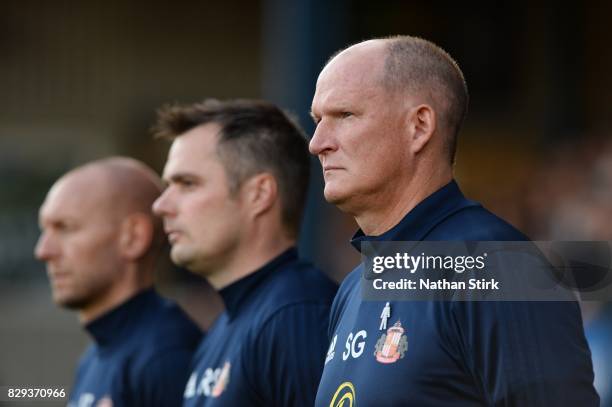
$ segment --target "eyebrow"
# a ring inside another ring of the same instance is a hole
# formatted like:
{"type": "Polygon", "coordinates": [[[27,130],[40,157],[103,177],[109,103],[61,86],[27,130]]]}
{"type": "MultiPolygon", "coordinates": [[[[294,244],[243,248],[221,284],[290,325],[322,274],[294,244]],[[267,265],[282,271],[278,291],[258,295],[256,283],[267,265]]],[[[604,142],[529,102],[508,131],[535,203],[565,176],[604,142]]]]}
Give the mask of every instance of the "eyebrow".
{"type": "Polygon", "coordinates": [[[170,182],[179,183],[188,180],[199,180],[200,176],[190,173],[176,173],[174,174],[173,174],[169,177],[164,177],[162,178],[162,182],[167,186],[170,182]]]}
{"type": "Polygon", "coordinates": [[[43,229],[47,226],[44,225],[54,226],[61,225],[70,226],[78,222],[78,219],[68,216],[48,216],[50,215],[44,216],[39,217],[38,223],[39,229],[43,229]]]}
{"type": "MultiPolygon", "coordinates": [[[[340,106],[328,109],[325,114],[328,116],[333,117],[339,117],[343,116],[346,112],[350,113],[353,115],[357,115],[361,114],[359,110],[359,109],[340,106]]],[[[317,125],[321,118],[322,117],[318,117],[311,113],[311,116],[317,125]]]]}

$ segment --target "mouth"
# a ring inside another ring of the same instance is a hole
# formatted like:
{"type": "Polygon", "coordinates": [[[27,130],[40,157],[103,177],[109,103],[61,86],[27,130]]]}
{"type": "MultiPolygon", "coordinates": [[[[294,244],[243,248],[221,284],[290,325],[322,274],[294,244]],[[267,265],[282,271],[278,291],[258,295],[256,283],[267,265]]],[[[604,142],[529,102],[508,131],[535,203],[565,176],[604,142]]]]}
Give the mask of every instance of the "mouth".
{"type": "Polygon", "coordinates": [[[69,279],[70,277],[69,273],[61,272],[49,272],[48,274],[51,281],[54,286],[61,285],[65,284],[69,279]]]}
{"type": "Polygon", "coordinates": [[[170,244],[174,244],[179,238],[180,236],[180,232],[172,230],[168,231],[166,231],[168,240],[170,244]]]}
{"type": "Polygon", "coordinates": [[[342,170],[344,169],[342,167],[334,166],[324,166],[323,168],[323,172],[326,173],[331,171],[342,170]]]}

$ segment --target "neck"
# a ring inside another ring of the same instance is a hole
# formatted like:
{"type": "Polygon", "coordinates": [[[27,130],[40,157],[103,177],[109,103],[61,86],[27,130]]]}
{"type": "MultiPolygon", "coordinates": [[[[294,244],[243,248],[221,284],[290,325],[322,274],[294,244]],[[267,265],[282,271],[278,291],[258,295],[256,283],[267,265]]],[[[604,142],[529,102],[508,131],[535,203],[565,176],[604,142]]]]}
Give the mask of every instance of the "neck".
{"type": "Polygon", "coordinates": [[[137,264],[130,264],[120,274],[123,278],[115,282],[104,292],[100,294],[97,298],[79,310],[79,322],[84,325],[96,319],[106,313],[117,307],[139,293],[153,286],[152,272],[145,272],[138,269],[142,267],[137,264]]]}
{"type": "Polygon", "coordinates": [[[234,254],[228,262],[206,277],[208,281],[214,289],[218,291],[227,286],[241,279],[254,272],[288,249],[296,244],[295,239],[288,238],[281,232],[266,235],[254,233],[250,238],[244,240],[249,242],[241,246],[236,249],[234,254]]]}
{"type": "MultiPolygon", "coordinates": [[[[375,204],[360,212],[354,215],[355,219],[359,226],[366,235],[377,236],[389,230],[399,223],[406,215],[409,212],[427,197],[448,183],[452,180],[452,171],[450,167],[446,168],[441,168],[438,164],[438,169],[425,174],[419,174],[417,171],[414,176],[409,179],[405,179],[400,185],[388,185],[388,191],[376,194],[381,198],[376,200],[375,204]]],[[[436,168],[436,165],[428,165],[420,167],[432,168],[436,168]]]]}

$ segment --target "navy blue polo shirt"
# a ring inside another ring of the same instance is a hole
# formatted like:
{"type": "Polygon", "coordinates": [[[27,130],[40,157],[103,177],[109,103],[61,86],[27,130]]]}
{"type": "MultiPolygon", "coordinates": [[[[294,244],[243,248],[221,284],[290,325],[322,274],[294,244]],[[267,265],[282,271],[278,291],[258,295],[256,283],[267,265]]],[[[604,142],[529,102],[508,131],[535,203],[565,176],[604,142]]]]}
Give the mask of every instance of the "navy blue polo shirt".
{"type": "Polygon", "coordinates": [[[177,305],[160,297],[153,289],[148,289],[136,295],[124,303],[84,326],[95,341],[86,351],[82,357],[77,371],[76,380],[69,398],[68,407],[94,407],[98,406],[129,407],[165,407],[180,406],[182,399],[182,393],[189,374],[189,364],[201,337],[201,332],[197,327],[177,305]]]}
{"type": "Polygon", "coordinates": [[[327,332],[330,305],[338,287],[322,273],[309,264],[299,260],[296,249],[289,249],[255,272],[220,290],[226,309],[216,321],[199,347],[194,359],[193,370],[184,393],[184,406],[313,406],[328,343],[327,332]]]}
{"type": "MultiPolygon", "coordinates": [[[[489,405],[520,406],[597,406],[599,401],[593,386],[593,373],[589,348],[585,339],[579,307],[575,302],[497,302],[391,301],[387,312],[385,302],[362,300],[360,279],[364,269],[361,264],[344,280],[334,301],[330,319],[330,345],[316,400],[316,406],[476,406],[489,405]],[[383,313],[388,314],[388,325],[381,323],[383,313]]],[[[359,230],[351,242],[359,251],[361,241],[418,241],[422,240],[523,241],[526,237],[477,203],[464,198],[456,183],[452,181],[417,205],[394,228],[379,236],[366,236],[359,230]]]]}

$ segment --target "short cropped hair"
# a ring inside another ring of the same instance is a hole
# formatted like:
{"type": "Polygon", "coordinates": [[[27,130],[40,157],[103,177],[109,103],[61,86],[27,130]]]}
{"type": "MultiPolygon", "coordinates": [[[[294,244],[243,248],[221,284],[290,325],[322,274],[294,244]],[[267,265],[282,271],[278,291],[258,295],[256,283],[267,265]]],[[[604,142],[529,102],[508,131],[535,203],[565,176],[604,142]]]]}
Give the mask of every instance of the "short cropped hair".
{"type": "Polygon", "coordinates": [[[454,163],[458,136],[467,112],[469,97],[467,85],[463,73],[454,59],[444,50],[432,42],[414,36],[395,36],[384,39],[388,42],[384,67],[383,84],[387,89],[403,91],[411,93],[429,94],[440,109],[439,113],[440,123],[446,128],[447,138],[445,145],[450,162],[454,163]]]}
{"type": "Polygon", "coordinates": [[[221,101],[214,99],[207,99],[200,103],[189,105],[168,105],[158,111],[157,123],[153,128],[154,137],[174,140],[193,128],[210,123],[218,124],[221,129],[218,137],[217,152],[227,174],[230,192],[235,194],[244,181],[257,174],[268,171],[274,176],[278,184],[282,211],[281,215],[283,225],[290,236],[297,237],[299,230],[306,200],[310,171],[309,155],[306,135],[294,118],[273,104],[265,101],[255,100],[237,100],[221,101]]]}

